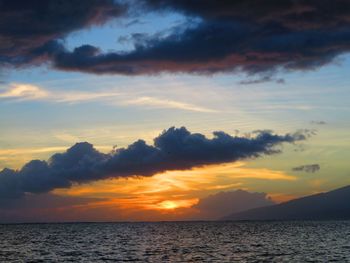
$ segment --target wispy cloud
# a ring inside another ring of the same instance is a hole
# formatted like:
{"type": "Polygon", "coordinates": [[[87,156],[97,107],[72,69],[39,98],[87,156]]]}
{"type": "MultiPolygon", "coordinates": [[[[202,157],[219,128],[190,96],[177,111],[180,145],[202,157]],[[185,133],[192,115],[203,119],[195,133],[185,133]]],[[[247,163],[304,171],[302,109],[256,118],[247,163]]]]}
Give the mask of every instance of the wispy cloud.
{"type": "Polygon", "coordinates": [[[243,80],[239,82],[239,84],[244,85],[261,84],[261,83],[270,82],[274,82],[278,84],[284,84],[285,82],[286,81],[282,78],[274,78],[270,76],[263,76],[259,78],[249,79],[243,80]]]}
{"type": "Polygon", "coordinates": [[[198,112],[209,113],[219,112],[216,110],[181,101],[151,96],[141,96],[131,91],[127,92],[121,92],[114,90],[96,91],[92,92],[86,91],[54,91],[45,89],[35,85],[13,83],[0,91],[0,99],[7,99],[17,101],[29,100],[44,101],[60,103],[81,103],[91,101],[101,101],[110,104],[108,105],[127,106],[136,106],[148,108],[165,109],[175,109],[198,112]]]}
{"type": "Polygon", "coordinates": [[[45,98],[49,97],[49,93],[45,90],[44,90],[37,86],[28,84],[11,84],[11,85],[2,91],[0,91],[0,98],[10,99],[29,100],[36,100],[45,98]]]}
{"type": "Polygon", "coordinates": [[[0,156],[3,155],[15,155],[24,154],[43,153],[47,153],[59,151],[63,151],[68,147],[64,147],[59,146],[55,147],[51,147],[33,148],[16,148],[4,149],[0,149],[0,156]]]}
{"type": "Polygon", "coordinates": [[[318,164],[310,164],[306,165],[302,165],[297,167],[293,167],[292,170],[292,171],[299,172],[314,173],[319,171],[320,169],[320,165],[318,164]]]}
{"type": "Polygon", "coordinates": [[[179,109],[191,111],[213,113],[218,112],[218,111],[211,109],[198,106],[191,104],[181,102],[172,100],[156,98],[154,97],[142,97],[130,100],[129,100],[122,104],[128,105],[132,105],[145,106],[155,108],[166,108],[179,109]]]}
{"type": "Polygon", "coordinates": [[[0,91],[0,99],[8,99],[16,101],[31,100],[37,100],[61,103],[79,103],[91,101],[102,101],[113,105],[124,106],[137,106],[149,108],[176,109],[190,111],[211,113],[218,112],[216,110],[180,101],[168,99],[149,96],[141,96],[131,93],[121,92],[114,90],[107,90],[98,92],[80,91],[52,91],[33,85],[12,83],[6,88],[0,91]]]}
{"type": "Polygon", "coordinates": [[[111,100],[120,96],[121,94],[117,92],[87,92],[73,91],[69,91],[71,92],[66,92],[54,93],[55,99],[53,96],[52,98],[54,101],[62,103],[77,103],[90,101],[107,100],[107,101],[111,100]]]}

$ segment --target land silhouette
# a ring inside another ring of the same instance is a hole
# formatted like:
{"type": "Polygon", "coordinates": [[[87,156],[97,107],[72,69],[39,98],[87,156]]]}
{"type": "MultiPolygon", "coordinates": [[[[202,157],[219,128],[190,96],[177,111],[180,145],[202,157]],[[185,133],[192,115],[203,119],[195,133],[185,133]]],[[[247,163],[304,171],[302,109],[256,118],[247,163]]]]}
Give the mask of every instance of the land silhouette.
{"type": "Polygon", "coordinates": [[[321,193],[305,197],[274,205],[257,208],[231,214],[222,218],[224,220],[333,220],[350,219],[350,185],[324,193],[321,193]]]}

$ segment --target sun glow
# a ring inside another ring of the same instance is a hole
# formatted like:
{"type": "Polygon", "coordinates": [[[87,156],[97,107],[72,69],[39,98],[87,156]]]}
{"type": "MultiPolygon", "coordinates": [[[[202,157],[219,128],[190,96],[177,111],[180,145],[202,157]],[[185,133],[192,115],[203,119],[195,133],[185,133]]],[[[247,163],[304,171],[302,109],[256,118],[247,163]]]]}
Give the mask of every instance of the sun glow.
{"type": "Polygon", "coordinates": [[[160,209],[170,210],[180,208],[187,208],[191,207],[195,204],[198,203],[198,199],[196,198],[192,198],[194,199],[180,200],[166,200],[159,203],[154,206],[155,208],[160,209]]]}
{"type": "Polygon", "coordinates": [[[110,209],[112,214],[117,213],[118,217],[125,216],[125,220],[136,217],[142,220],[150,220],[177,219],[185,219],[196,213],[193,206],[198,203],[199,199],[218,192],[219,191],[229,191],[235,189],[243,189],[255,191],[249,185],[252,180],[261,182],[274,180],[279,181],[287,181],[294,182],[296,178],[281,171],[246,167],[244,162],[237,162],[225,164],[205,166],[186,171],[170,171],[160,174],[154,175],[153,177],[103,180],[89,184],[76,185],[69,189],[57,189],[53,192],[59,195],[82,197],[92,197],[101,199],[78,208],[81,209],[110,209]]]}
{"type": "Polygon", "coordinates": [[[174,209],[178,207],[178,203],[177,205],[176,202],[172,201],[164,201],[160,203],[159,206],[160,207],[166,209],[174,209]]]}

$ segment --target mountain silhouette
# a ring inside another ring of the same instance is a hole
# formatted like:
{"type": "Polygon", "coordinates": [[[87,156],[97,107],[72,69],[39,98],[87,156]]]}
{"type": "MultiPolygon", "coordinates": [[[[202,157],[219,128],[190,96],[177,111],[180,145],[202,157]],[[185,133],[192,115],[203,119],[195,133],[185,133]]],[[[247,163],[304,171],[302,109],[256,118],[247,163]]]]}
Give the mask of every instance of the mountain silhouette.
{"type": "Polygon", "coordinates": [[[260,208],[252,209],[237,213],[232,214],[223,218],[223,220],[321,220],[344,219],[350,219],[350,185],[329,192],[317,194],[293,200],[279,204],[260,208]]]}

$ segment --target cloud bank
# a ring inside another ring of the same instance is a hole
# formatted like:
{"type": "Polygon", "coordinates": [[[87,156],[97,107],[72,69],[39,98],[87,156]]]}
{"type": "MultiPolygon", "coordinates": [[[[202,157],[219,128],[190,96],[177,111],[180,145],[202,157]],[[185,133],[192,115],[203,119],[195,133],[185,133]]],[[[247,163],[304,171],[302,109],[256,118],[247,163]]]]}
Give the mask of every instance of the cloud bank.
{"type": "Polygon", "coordinates": [[[139,140],[124,148],[116,149],[107,154],[100,152],[87,142],[77,143],[65,152],[54,154],[48,161],[34,160],[27,163],[19,170],[5,169],[0,172],[0,198],[18,198],[23,196],[27,193],[44,193],[59,188],[68,188],[77,183],[83,183],[110,178],[123,178],[135,176],[150,176],[167,171],[176,170],[185,170],[205,165],[225,163],[245,159],[254,158],[264,155],[269,155],[281,152],[276,146],[286,143],[293,143],[304,140],[311,135],[306,131],[300,131],[292,134],[280,135],[273,134],[269,131],[256,131],[252,137],[244,137],[232,136],[221,131],[213,133],[214,137],[210,139],[201,134],[189,132],[185,127],[179,128],[172,127],[162,133],[154,139],[154,145],[148,145],[144,140],[139,140]]]}
{"type": "Polygon", "coordinates": [[[279,69],[290,70],[305,70],[314,69],[330,63],[338,56],[350,51],[350,2],[346,0],[326,0],[322,1],[266,0],[233,1],[197,0],[159,0],[127,1],[123,4],[111,0],[67,1],[36,1],[32,4],[25,0],[0,1],[0,64],[11,66],[27,66],[47,62],[54,68],[69,71],[87,72],[97,74],[123,74],[127,75],[146,74],[157,74],[163,72],[178,72],[208,74],[222,72],[243,71],[250,74],[272,72],[279,69]],[[135,19],[149,12],[160,13],[181,13],[191,21],[184,28],[170,28],[165,36],[157,34],[148,36],[146,32],[140,32],[134,38],[134,49],[130,51],[123,50],[104,53],[98,47],[87,44],[68,50],[62,40],[71,32],[104,23],[110,19],[135,15],[135,19]]]}

